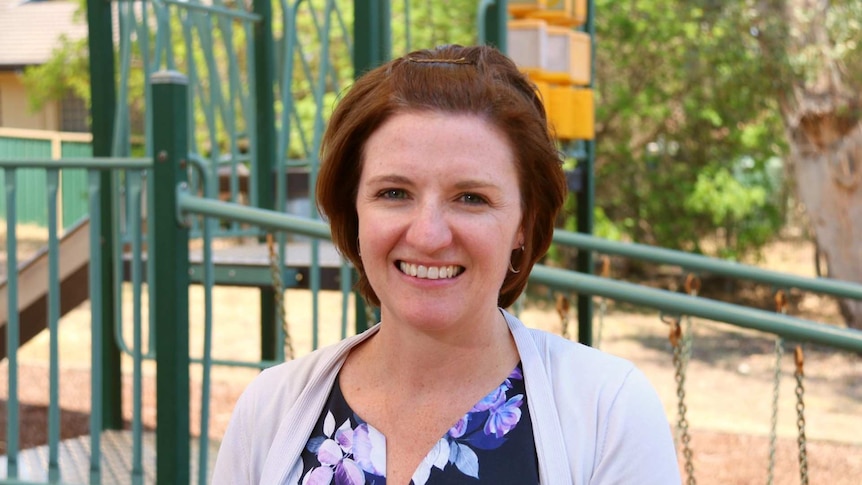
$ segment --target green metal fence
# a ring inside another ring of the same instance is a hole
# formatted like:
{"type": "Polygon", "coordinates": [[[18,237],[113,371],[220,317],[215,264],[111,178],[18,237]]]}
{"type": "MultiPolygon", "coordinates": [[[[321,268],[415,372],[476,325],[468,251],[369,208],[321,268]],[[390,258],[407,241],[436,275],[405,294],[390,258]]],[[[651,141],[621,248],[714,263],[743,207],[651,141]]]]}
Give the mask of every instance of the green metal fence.
{"type": "MultiPolygon", "coordinates": [[[[0,129],[0,158],[71,158],[93,156],[89,141],[83,141],[84,137],[54,132],[39,132],[35,130],[20,130],[0,129]],[[63,139],[72,137],[78,140],[63,139]]],[[[19,189],[17,203],[19,209],[18,220],[24,224],[30,224],[47,229],[46,182],[43,172],[36,170],[22,170],[17,173],[16,185],[19,189]]],[[[64,173],[59,182],[60,211],[58,223],[62,229],[71,227],[87,213],[86,173],[82,171],[69,171],[64,173]]],[[[0,202],[0,218],[5,218],[6,200],[0,202]]],[[[0,183],[4,183],[3,175],[0,173],[0,183]]]]}

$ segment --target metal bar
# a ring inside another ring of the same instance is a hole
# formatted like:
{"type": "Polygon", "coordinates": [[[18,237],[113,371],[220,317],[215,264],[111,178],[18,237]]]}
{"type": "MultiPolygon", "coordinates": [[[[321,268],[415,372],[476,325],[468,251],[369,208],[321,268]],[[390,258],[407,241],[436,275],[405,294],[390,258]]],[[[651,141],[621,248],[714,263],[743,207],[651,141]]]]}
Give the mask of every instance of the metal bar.
{"type": "Polygon", "coordinates": [[[224,219],[234,220],[271,229],[280,230],[316,238],[327,239],[331,238],[329,226],[321,221],[288,214],[279,214],[265,210],[233,203],[207,199],[192,195],[185,191],[180,191],[178,198],[178,207],[181,216],[187,213],[204,215],[224,219]]]}
{"type": "MultiPolygon", "coordinates": [[[[595,176],[594,172],[595,152],[595,140],[585,140],[586,157],[579,161],[581,177],[581,190],[576,193],[576,221],[578,233],[587,234],[592,234],[594,230],[595,196],[595,176]]],[[[578,331],[578,341],[586,345],[592,345],[593,313],[593,301],[590,295],[578,294],[577,299],[578,331]]],[[[590,35],[592,52],[591,59],[591,70],[590,87],[593,83],[595,34],[595,7],[594,0],[588,0],[588,7],[586,29],[590,35]]],[[[578,271],[582,273],[593,274],[593,253],[588,250],[579,250],[576,257],[576,266],[578,271]]]]}
{"type": "MultiPolygon", "coordinates": [[[[91,125],[94,157],[111,157],[114,153],[112,149],[116,124],[115,111],[118,107],[116,88],[112,3],[99,0],[86,0],[87,10],[89,66],[91,103],[91,125]]],[[[100,432],[92,432],[93,429],[120,429],[122,425],[121,368],[120,353],[113,341],[112,332],[102,331],[93,319],[94,334],[92,343],[93,361],[93,396],[99,396],[98,413],[91,414],[92,421],[99,419],[94,425],[91,421],[91,451],[90,483],[101,482],[100,451],[100,432]]],[[[112,173],[103,172],[90,177],[98,177],[98,210],[91,213],[91,223],[101,232],[91,235],[91,255],[97,255],[97,260],[90,261],[90,272],[91,282],[95,281],[94,268],[101,272],[98,276],[100,295],[91,294],[91,303],[95,298],[101,306],[97,309],[91,304],[94,313],[100,316],[100,324],[104,327],[104,319],[113,319],[115,315],[114,271],[115,229],[113,219],[112,173]],[[99,217],[99,221],[93,221],[93,217],[99,217]]],[[[80,168],[102,168],[103,162],[94,162],[94,167],[88,167],[84,160],[66,159],[61,163],[68,164],[82,162],[80,168]]],[[[122,164],[132,159],[110,159],[114,162],[122,164]]]]}
{"type": "Polygon", "coordinates": [[[670,264],[679,266],[688,270],[707,272],[773,285],[777,288],[794,288],[841,297],[862,300],[862,285],[844,281],[822,278],[812,278],[769,270],[704,256],[640,244],[615,242],[584,234],[556,230],[554,236],[554,243],[595,251],[599,253],[617,255],[662,264],[670,264]]]}
{"type": "Polygon", "coordinates": [[[170,0],[162,0],[163,4],[174,5],[188,10],[192,10],[250,22],[256,22],[260,23],[267,20],[259,12],[251,13],[245,11],[216,6],[197,3],[191,3],[186,1],[170,0]]]}
{"type": "MultiPolygon", "coordinates": [[[[213,303],[212,290],[214,283],[214,267],[212,255],[212,230],[214,222],[213,218],[204,218],[203,225],[203,234],[204,302],[204,339],[202,353],[202,378],[200,428],[200,441],[198,463],[198,485],[206,485],[208,474],[208,448],[205,444],[209,439],[210,384],[211,379],[212,357],[213,303]]],[[[209,198],[216,198],[216,189],[214,177],[201,166],[197,166],[201,169],[201,174],[204,194],[209,198]]]]}
{"type": "Polygon", "coordinates": [[[391,23],[390,4],[389,0],[353,0],[354,14],[354,28],[353,57],[354,77],[357,78],[369,70],[383,63],[391,57],[391,23]]]}
{"type": "Polygon", "coordinates": [[[160,188],[157,197],[154,189],[149,192],[154,199],[155,211],[151,220],[155,243],[153,254],[160,259],[155,266],[153,282],[155,289],[156,359],[157,377],[156,387],[158,426],[156,438],[156,484],[190,483],[190,425],[188,286],[188,229],[179,225],[176,187],[187,182],[188,132],[187,77],[174,71],[162,71],[152,74],[154,105],[154,151],[156,158],[152,186],[160,188]]]}
{"type": "Polygon", "coordinates": [[[689,315],[716,321],[729,323],[742,327],[770,333],[789,339],[825,345],[844,350],[862,353],[862,331],[840,328],[830,325],[808,321],[777,313],[743,307],[727,303],[645,287],[640,285],[539,265],[535,265],[530,276],[531,281],[553,287],[575,291],[586,294],[602,296],[680,315],[689,315]]]}
{"type": "Polygon", "coordinates": [[[103,408],[104,404],[101,395],[103,389],[102,344],[105,332],[104,325],[103,305],[101,299],[106,292],[103,292],[101,246],[95,243],[101,235],[101,224],[102,220],[101,207],[101,173],[91,169],[88,173],[90,221],[89,233],[90,241],[90,260],[88,269],[91,318],[91,413],[89,426],[90,430],[90,449],[89,480],[91,484],[101,483],[101,435],[103,419],[103,408]]]}
{"type": "Polygon", "coordinates": [[[143,461],[142,384],[143,375],[142,368],[143,355],[142,320],[142,281],[141,272],[142,260],[141,202],[142,196],[141,173],[136,171],[126,173],[127,182],[128,220],[127,224],[131,231],[131,248],[133,259],[131,267],[132,293],[133,337],[132,352],[133,370],[132,413],[132,461],[131,465],[132,483],[136,485],[142,485],[144,480],[143,461]]]}
{"type": "Polygon", "coordinates": [[[102,170],[123,169],[143,169],[152,168],[153,163],[151,158],[110,157],[88,158],[71,158],[53,159],[18,159],[0,158],[0,167],[14,167],[26,169],[98,169],[102,170]]]}
{"type": "Polygon", "coordinates": [[[479,44],[485,44],[492,45],[502,52],[507,52],[507,25],[508,19],[507,0],[482,0],[479,5],[479,9],[477,17],[478,21],[478,26],[479,44]]]}
{"type": "MultiPolygon", "coordinates": [[[[273,179],[277,164],[276,153],[275,114],[274,110],[275,102],[274,43],[272,29],[272,9],[270,0],[253,0],[253,9],[263,20],[254,26],[254,43],[255,117],[256,158],[253,162],[254,173],[252,190],[256,198],[252,200],[257,207],[267,209],[277,209],[274,190],[273,179]]],[[[274,359],[277,354],[274,338],[277,334],[276,313],[273,290],[262,287],[259,292],[260,299],[259,312],[260,310],[261,356],[262,360],[274,359]]],[[[289,86],[291,80],[284,80],[289,86]]]]}
{"type": "Polygon", "coordinates": [[[340,277],[340,287],[342,297],[341,314],[342,312],[341,331],[341,339],[347,338],[347,333],[349,309],[349,297],[351,292],[352,282],[352,266],[346,263],[341,265],[339,273],[340,277]]]}
{"type": "MultiPolygon", "coordinates": [[[[203,220],[202,236],[203,244],[203,275],[202,279],[204,287],[204,339],[201,360],[190,359],[190,362],[202,364],[201,408],[200,420],[200,443],[205,443],[209,436],[209,419],[212,355],[212,320],[213,308],[212,289],[214,285],[215,275],[212,253],[212,230],[215,220],[206,216],[203,220]]],[[[208,168],[205,161],[199,157],[193,156],[188,160],[196,170],[200,178],[204,195],[208,198],[216,198],[217,189],[215,176],[208,168]]],[[[206,485],[208,474],[208,446],[200,445],[199,449],[198,464],[198,485],[206,485]]]]}
{"type": "MultiPolygon", "coordinates": [[[[210,364],[213,365],[235,367],[240,367],[258,369],[265,369],[284,362],[281,360],[270,360],[248,361],[242,361],[226,359],[209,359],[210,364]]],[[[202,358],[191,358],[190,361],[193,364],[197,364],[201,365],[205,364],[206,360],[202,358]]]]}
{"type": "Polygon", "coordinates": [[[7,256],[7,313],[8,311],[6,330],[7,334],[8,386],[6,442],[7,477],[15,479],[18,475],[19,427],[18,372],[18,348],[20,340],[20,330],[18,296],[17,227],[17,206],[16,202],[17,172],[15,168],[5,168],[4,173],[6,196],[7,256]]]}
{"type": "Polygon", "coordinates": [[[59,241],[57,229],[57,195],[59,183],[59,173],[56,169],[47,171],[46,175],[48,219],[48,305],[49,353],[49,397],[48,420],[48,477],[51,482],[57,482],[60,478],[59,455],[60,423],[59,384],[59,321],[60,313],[59,309],[60,297],[59,272],[59,241]]]}
{"type": "MultiPolygon", "coordinates": [[[[310,266],[309,270],[310,278],[310,287],[312,294],[311,304],[312,308],[312,350],[317,349],[319,345],[319,294],[321,282],[319,256],[319,240],[315,239],[311,241],[310,266]]],[[[329,62],[323,62],[318,73],[318,78],[313,92],[318,105],[315,116],[314,132],[312,146],[316,147],[320,146],[325,126],[322,109],[325,92],[327,72],[330,67],[329,62]]],[[[330,46],[329,30],[331,26],[332,10],[334,6],[333,0],[327,0],[324,7],[324,21],[323,30],[321,34],[320,55],[322,59],[329,60],[330,46]]],[[[316,197],[316,184],[319,166],[319,161],[316,156],[311,156],[312,160],[309,178],[309,199],[313,201],[316,197]]],[[[318,215],[312,203],[309,216],[313,218],[318,215]]],[[[388,5],[388,0],[382,3],[388,5]]],[[[385,13],[388,15],[388,8],[385,13]]]]}

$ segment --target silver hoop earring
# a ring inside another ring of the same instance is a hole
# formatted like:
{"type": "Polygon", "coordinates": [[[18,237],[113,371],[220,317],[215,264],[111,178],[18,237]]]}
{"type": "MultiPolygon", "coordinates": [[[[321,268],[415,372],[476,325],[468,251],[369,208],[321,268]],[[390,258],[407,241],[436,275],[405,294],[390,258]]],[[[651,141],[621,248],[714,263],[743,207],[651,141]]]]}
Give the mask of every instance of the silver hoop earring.
{"type": "MultiPolygon", "coordinates": [[[[515,269],[512,263],[510,258],[509,265],[509,269],[512,273],[516,274],[520,273],[520,269],[515,269]]],[[[524,246],[525,245],[521,245],[520,249],[522,253],[523,253],[525,249],[524,246]]]]}

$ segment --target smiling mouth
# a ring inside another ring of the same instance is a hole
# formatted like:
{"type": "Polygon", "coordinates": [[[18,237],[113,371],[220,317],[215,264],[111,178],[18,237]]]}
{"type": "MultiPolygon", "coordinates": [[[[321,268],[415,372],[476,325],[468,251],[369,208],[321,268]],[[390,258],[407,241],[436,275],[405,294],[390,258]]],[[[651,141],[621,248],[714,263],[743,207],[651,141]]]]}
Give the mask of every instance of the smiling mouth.
{"type": "Polygon", "coordinates": [[[436,266],[428,266],[411,264],[400,260],[397,265],[401,272],[407,275],[423,279],[448,279],[456,277],[464,271],[463,267],[458,265],[436,266]]]}

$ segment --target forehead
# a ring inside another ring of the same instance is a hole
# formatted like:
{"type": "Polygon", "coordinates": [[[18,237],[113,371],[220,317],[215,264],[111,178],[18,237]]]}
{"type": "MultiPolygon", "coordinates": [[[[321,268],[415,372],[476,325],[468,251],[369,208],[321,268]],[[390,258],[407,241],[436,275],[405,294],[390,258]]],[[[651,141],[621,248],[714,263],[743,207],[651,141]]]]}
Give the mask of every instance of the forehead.
{"type": "Polygon", "coordinates": [[[363,150],[363,174],[399,167],[412,170],[431,171],[459,171],[498,172],[502,175],[516,173],[514,153],[505,135],[491,123],[479,116],[471,114],[457,114],[434,112],[407,112],[394,115],[381,125],[368,139],[363,150]]]}

